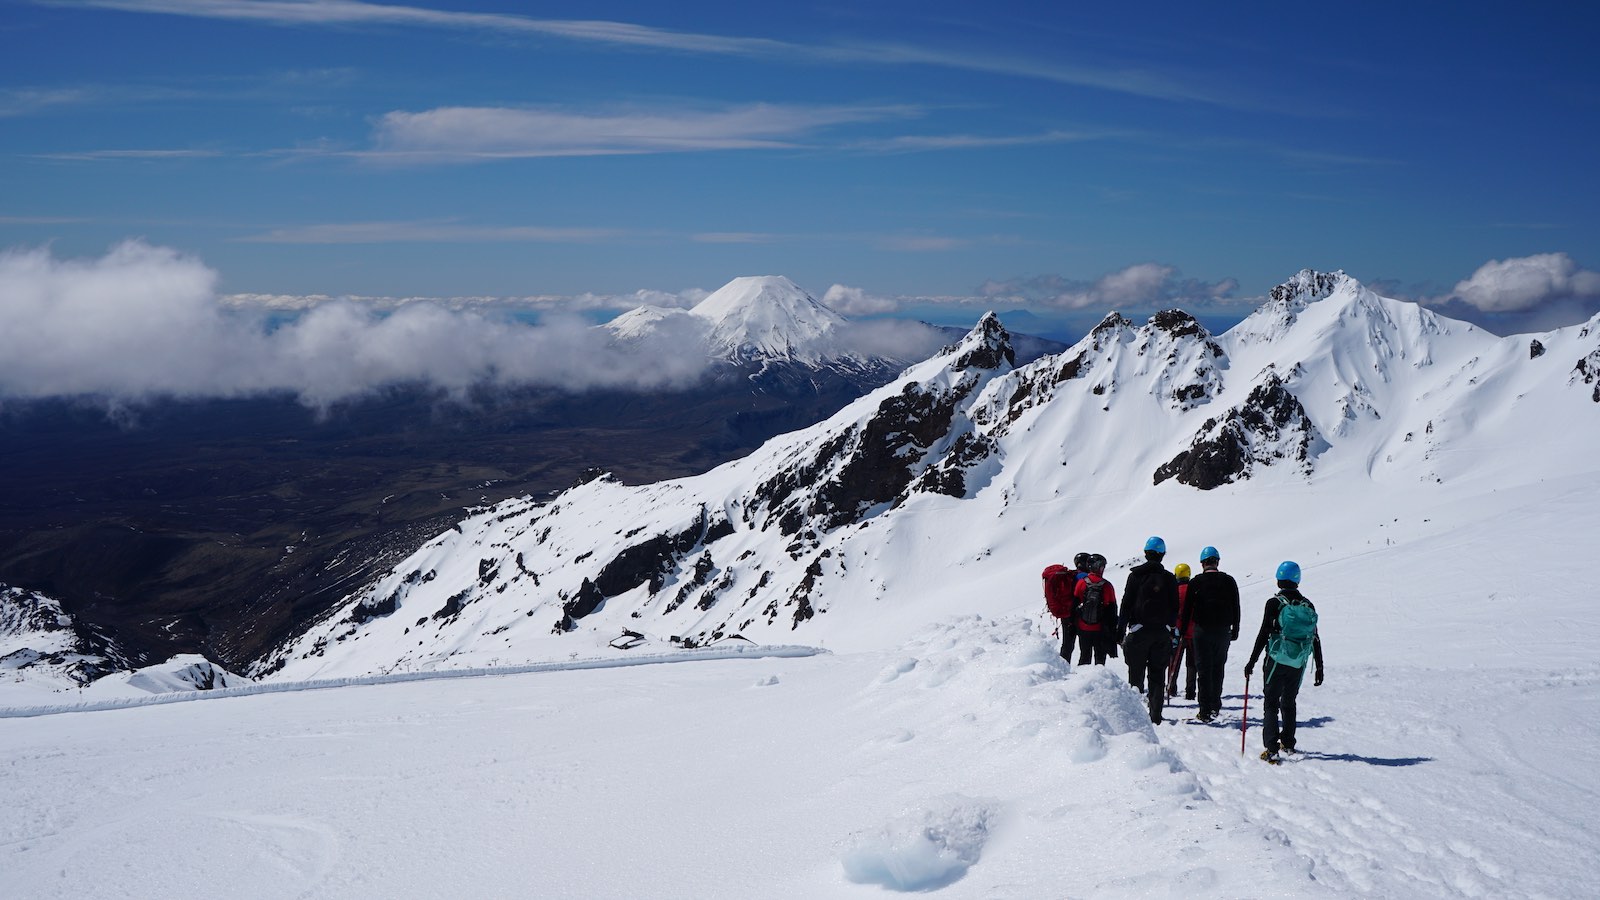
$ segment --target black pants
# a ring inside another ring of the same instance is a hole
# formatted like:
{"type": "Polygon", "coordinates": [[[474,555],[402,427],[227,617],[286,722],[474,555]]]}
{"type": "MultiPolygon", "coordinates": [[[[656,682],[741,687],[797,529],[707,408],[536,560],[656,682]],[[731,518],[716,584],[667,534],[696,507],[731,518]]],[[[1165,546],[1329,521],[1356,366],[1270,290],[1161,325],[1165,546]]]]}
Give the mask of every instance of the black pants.
{"type": "Polygon", "coordinates": [[[1129,682],[1147,693],[1150,718],[1153,723],[1162,721],[1166,672],[1172,649],[1172,635],[1168,629],[1158,626],[1145,626],[1127,636],[1124,645],[1129,671],[1129,682]]]}
{"type": "Polygon", "coordinates": [[[1184,694],[1186,698],[1194,699],[1196,691],[1196,660],[1192,638],[1183,638],[1174,652],[1169,664],[1166,687],[1167,695],[1174,698],[1177,694],[1177,680],[1180,668],[1185,671],[1185,685],[1184,694]]]}
{"type": "Polygon", "coordinates": [[[1089,665],[1092,657],[1094,665],[1104,665],[1107,657],[1107,639],[1104,631],[1078,631],[1080,647],[1078,665],[1089,665]]]}
{"type": "Polygon", "coordinates": [[[1058,628],[1062,636],[1062,642],[1059,654],[1062,659],[1070,663],[1072,656],[1072,651],[1074,640],[1075,631],[1060,620],[1058,620],[1058,628]]]}
{"type": "Polygon", "coordinates": [[[1226,662],[1229,650],[1231,629],[1226,626],[1206,628],[1196,625],[1193,641],[1197,667],[1197,696],[1198,710],[1201,715],[1220,712],[1226,662]]]}
{"type": "Polygon", "coordinates": [[[1290,749],[1295,748],[1296,708],[1297,696],[1304,674],[1304,669],[1278,663],[1268,656],[1266,660],[1264,674],[1266,679],[1263,691],[1264,699],[1263,743],[1266,750],[1277,751],[1280,747],[1290,749]]]}

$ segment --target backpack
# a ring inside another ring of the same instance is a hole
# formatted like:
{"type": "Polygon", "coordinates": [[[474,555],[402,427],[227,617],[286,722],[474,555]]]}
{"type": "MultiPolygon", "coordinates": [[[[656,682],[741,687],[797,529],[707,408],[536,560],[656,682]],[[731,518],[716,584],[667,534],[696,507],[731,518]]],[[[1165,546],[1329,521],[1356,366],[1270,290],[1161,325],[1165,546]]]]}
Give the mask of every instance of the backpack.
{"type": "Polygon", "coordinates": [[[1268,640],[1267,649],[1269,657],[1277,663],[1303,669],[1313,652],[1318,616],[1309,603],[1303,599],[1291,599],[1279,594],[1278,598],[1281,604],[1278,616],[1278,629],[1268,640]]]}
{"type": "Polygon", "coordinates": [[[1171,618],[1178,612],[1175,607],[1168,610],[1164,590],[1170,578],[1175,585],[1175,576],[1164,570],[1155,570],[1148,573],[1137,585],[1138,596],[1133,601],[1132,609],[1135,614],[1128,620],[1143,626],[1167,626],[1172,624],[1171,618]]]}
{"type": "Polygon", "coordinates": [[[1073,598],[1072,592],[1076,582],[1076,572],[1058,564],[1047,567],[1043,572],[1045,598],[1050,614],[1059,619],[1067,619],[1071,617],[1073,598]]]}
{"type": "Polygon", "coordinates": [[[1098,625],[1104,602],[1104,588],[1107,582],[1102,579],[1096,580],[1091,578],[1084,581],[1084,595],[1078,609],[1078,622],[1083,625],[1098,625]]]}

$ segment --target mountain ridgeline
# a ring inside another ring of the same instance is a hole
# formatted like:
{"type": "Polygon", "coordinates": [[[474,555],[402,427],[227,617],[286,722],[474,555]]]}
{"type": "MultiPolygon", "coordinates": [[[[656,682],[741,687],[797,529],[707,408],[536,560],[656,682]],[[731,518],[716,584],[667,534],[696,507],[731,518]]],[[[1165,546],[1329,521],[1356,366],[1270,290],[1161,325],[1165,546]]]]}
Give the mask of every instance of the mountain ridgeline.
{"type": "Polygon", "coordinates": [[[100,405],[75,399],[5,404],[0,433],[10,464],[0,476],[0,587],[17,584],[49,596],[83,627],[113,636],[137,666],[195,652],[240,670],[381,575],[475,505],[527,494],[550,497],[598,467],[634,484],[686,476],[747,454],[773,436],[816,423],[938,348],[942,334],[918,323],[855,323],[828,309],[785,277],[738,278],[691,310],[636,309],[597,329],[639,354],[638,366],[658,365],[682,376],[682,387],[650,391],[619,388],[580,392],[539,385],[483,385],[454,400],[427,384],[400,384],[317,415],[288,395],[130,404],[114,422],[100,405]]]}
{"type": "Polygon", "coordinates": [[[1600,438],[1600,320],[1538,336],[1502,339],[1412,304],[1380,297],[1344,274],[1302,271],[1236,327],[1215,336],[1187,312],[1168,309],[1139,324],[1113,312],[1072,348],[1019,366],[1006,328],[987,314],[968,335],[815,425],[773,438],[754,452],[700,475],[632,487],[602,474],[549,500],[522,497],[478,509],[261,660],[254,674],[306,678],[538,658],[599,648],[620,632],[691,646],[727,639],[838,641],[880,615],[934,615],[939,605],[919,598],[953,596],[962,582],[1005,567],[1028,570],[1047,535],[1087,509],[1110,517],[1121,506],[1208,490],[1268,492],[1287,489],[1449,491],[1499,479],[1507,482],[1571,468],[1572,455],[1554,452],[1564,440],[1600,438]],[[1027,552],[996,538],[1032,527],[1027,552]]]}

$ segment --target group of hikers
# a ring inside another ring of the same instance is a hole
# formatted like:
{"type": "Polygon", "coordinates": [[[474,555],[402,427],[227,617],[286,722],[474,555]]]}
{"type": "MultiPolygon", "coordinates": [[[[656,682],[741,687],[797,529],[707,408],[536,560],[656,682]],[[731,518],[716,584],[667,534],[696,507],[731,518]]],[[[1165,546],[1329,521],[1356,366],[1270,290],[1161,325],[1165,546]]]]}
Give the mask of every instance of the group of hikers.
{"type": "MultiPolygon", "coordinates": [[[[1051,565],[1042,572],[1048,612],[1059,621],[1062,658],[1071,661],[1075,643],[1078,649],[1077,665],[1103,665],[1121,649],[1127,661],[1129,682],[1147,697],[1151,723],[1161,724],[1167,696],[1176,696],[1180,668],[1185,672],[1184,699],[1197,700],[1196,722],[1213,723],[1221,712],[1222,690],[1229,645],[1239,637],[1241,616],[1239,587],[1233,577],[1220,570],[1221,556],[1215,547],[1205,546],[1199,554],[1200,573],[1195,575],[1185,562],[1168,571],[1163,564],[1167,546],[1161,537],[1150,537],[1144,545],[1145,561],[1130,570],[1118,604],[1118,593],[1104,576],[1107,559],[1101,554],[1077,553],[1071,566],[1051,565]]],[[[1315,607],[1300,591],[1301,570],[1297,562],[1285,561],[1276,569],[1277,592],[1269,599],[1244,673],[1248,682],[1260,658],[1265,655],[1262,759],[1272,764],[1297,751],[1295,735],[1297,698],[1307,663],[1315,660],[1314,686],[1323,683],[1323,661],[1315,607]]]]}

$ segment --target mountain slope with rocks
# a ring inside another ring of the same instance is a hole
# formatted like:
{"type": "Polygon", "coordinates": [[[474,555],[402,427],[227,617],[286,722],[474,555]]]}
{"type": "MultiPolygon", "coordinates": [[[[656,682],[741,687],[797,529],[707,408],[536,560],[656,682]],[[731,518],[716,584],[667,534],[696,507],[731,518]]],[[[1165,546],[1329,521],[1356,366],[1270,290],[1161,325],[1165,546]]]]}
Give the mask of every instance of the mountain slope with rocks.
{"type": "Polygon", "coordinates": [[[1318,516],[1327,529],[1401,494],[1423,502],[1454,501],[1494,485],[1593,472],[1593,459],[1572,449],[1571,433],[1600,434],[1586,362],[1600,341],[1589,325],[1539,336],[1546,353],[1530,359],[1527,338],[1501,339],[1409,304],[1380,297],[1346,275],[1303,272],[1237,328],[1215,336],[1181,310],[1162,312],[1140,326],[1114,313],[1071,349],[1016,368],[1007,331],[988,315],[965,338],[813,427],[775,438],[755,453],[700,476],[634,487],[599,477],[547,503],[527,498],[480,509],[270,657],[259,671],[300,678],[543,658],[606,649],[616,639],[688,646],[733,639],[851,646],[987,600],[970,585],[1003,583],[1023,603],[1043,562],[1085,547],[1135,546],[1149,530],[1209,543],[1252,535],[1262,513],[1218,518],[1210,507],[1249,508],[1291,497],[1296,516],[1318,516]]]}

